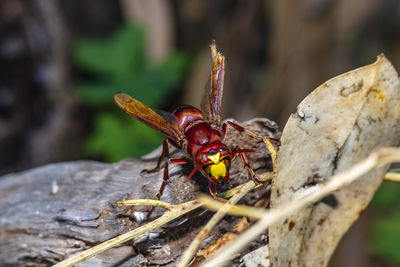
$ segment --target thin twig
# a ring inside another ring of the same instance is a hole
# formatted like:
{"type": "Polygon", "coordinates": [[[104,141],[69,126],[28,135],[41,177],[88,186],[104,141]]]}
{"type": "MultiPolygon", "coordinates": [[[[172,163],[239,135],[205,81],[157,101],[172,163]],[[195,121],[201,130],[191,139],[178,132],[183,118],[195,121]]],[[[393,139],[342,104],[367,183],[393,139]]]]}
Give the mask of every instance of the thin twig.
{"type": "MultiPolygon", "coordinates": [[[[197,253],[195,258],[193,264],[199,263],[201,260],[210,258],[217,253],[222,249],[224,249],[225,245],[236,238],[239,234],[246,230],[250,225],[251,220],[247,217],[243,217],[233,226],[232,230],[226,233],[216,241],[197,253]]],[[[262,211],[269,205],[269,199],[262,197],[250,208],[257,208],[262,211]]],[[[206,205],[209,203],[205,204],[206,205]]]]}
{"type": "Polygon", "coordinates": [[[251,181],[243,185],[236,194],[227,202],[223,206],[218,212],[214,214],[214,215],[204,227],[197,235],[190,245],[185,251],[180,260],[177,267],[182,267],[187,266],[195,254],[201,242],[205,237],[218,222],[224,217],[228,210],[250,191],[252,189],[255,187],[255,182],[251,181]]]}
{"type": "Polygon", "coordinates": [[[273,168],[273,172],[275,175],[276,171],[276,161],[277,153],[275,148],[272,144],[266,137],[262,137],[264,143],[269,151],[271,155],[271,159],[273,168]]]}
{"type": "Polygon", "coordinates": [[[131,231],[116,237],[84,251],[73,256],[53,266],[56,267],[61,267],[72,266],[80,262],[96,255],[104,251],[123,243],[128,241],[149,231],[159,227],[170,221],[187,213],[203,205],[204,203],[198,200],[192,201],[176,205],[171,205],[169,209],[159,218],[146,224],[131,231]]]}
{"type": "MultiPolygon", "coordinates": [[[[239,216],[244,216],[248,217],[252,219],[260,219],[264,216],[265,210],[259,208],[255,208],[251,206],[243,205],[234,205],[226,212],[230,215],[239,216]]],[[[224,204],[219,201],[217,201],[206,195],[201,195],[198,200],[205,201],[204,208],[214,211],[218,211],[224,204]]],[[[396,172],[387,172],[384,177],[384,181],[400,182],[400,173],[396,172]]],[[[230,190],[234,190],[235,192],[245,184],[242,184],[230,190]]],[[[265,174],[270,174],[269,172],[265,174]]],[[[223,193],[230,192],[227,191],[223,193]]]]}
{"type": "Polygon", "coordinates": [[[320,186],[320,189],[309,194],[301,199],[287,203],[266,212],[263,218],[242,234],[233,242],[217,255],[203,264],[202,267],[210,267],[223,266],[234,257],[234,255],[246,246],[250,242],[263,232],[272,224],[289,216],[299,210],[315,202],[334,191],[351,183],[364,174],[374,168],[396,161],[400,161],[400,149],[396,148],[381,148],[371,153],[369,157],[345,171],[331,177],[328,182],[320,186]]]}
{"type": "Polygon", "coordinates": [[[384,178],[386,181],[399,182],[400,182],[400,173],[393,172],[390,172],[386,173],[386,174],[384,178]]]}
{"type": "MultiPolygon", "coordinates": [[[[239,185],[233,188],[219,194],[218,193],[218,197],[222,198],[227,199],[236,194],[242,187],[247,185],[248,184],[254,184],[254,182],[250,181],[249,182],[239,185]]],[[[274,173],[272,172],[264,172],[266,173],[259,174],[257,177],[258,180],[262,183],[255,186],[254,188],[258,188],[264,185],[265,182],[271,181],[274,175],[274,173]]]]}
{"type": "Polygon", "coordinates": [[[173,205],[163,201],[150,199],[132,199],[130,200],[118,201],[117,204],[119,206],[142,205],[146,205],[157,206],[162,207],[169,210],[173,208],[175,206],[173,205]]]}
{"type": "MultiPolygon", "coordinates": [[[[230,215],[239,216],[243,216],[248,217],[252,219],[261,219],[265,212],[265,210],[260,208],[255,208],[250,206],[244,205],[232,205],[229,210],[225,211],[230,215]]],[[[199,198],[200,201],[204,202],[203,208],[205,208],[213,211],[217,211],[221,209],[224,205],[222,202],[215,200],[210,197],[205,195],[201,195],[199,198]]]]}

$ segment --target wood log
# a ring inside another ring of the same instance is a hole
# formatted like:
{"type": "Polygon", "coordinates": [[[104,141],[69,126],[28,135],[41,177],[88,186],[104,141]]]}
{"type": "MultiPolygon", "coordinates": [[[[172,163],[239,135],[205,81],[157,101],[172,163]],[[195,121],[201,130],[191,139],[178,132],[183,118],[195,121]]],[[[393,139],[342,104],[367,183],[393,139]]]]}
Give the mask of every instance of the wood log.
{"type": "MultiPolygon", "coordinates": [[[[154,198],[162,181],[162,170],[153,174],[141,174],[141,170],[154,167],[161,150],[159,149],[142,158],[130,158],[112,164],[90,161],[82,161],[55,163],[18,173],[6,175],[0,178],[0,266],[47,266],[59,262],[72,255],[137,227],[142,223],[147,214],[148,207],[117,207],[116,202],[123,199],[144,198],[154,198]]],[[[188,216],[176,220],[162,227],[83,262],[80,266],[132,266],[155,265],[172,266],[213,213],[196,211],[188,216]]],[[[187,177],[193,165],[170,165],[170,179],[161,200],[175,204],[195,199],[200,192],[208,193],[207,180],[198,173],[188,182],[187,177]]],[[[250,153],[249,158],[256,173],[261,173],[272,169],[268,151],[261,140],[256,140],[243,133],[228,128],[226,142],[231,148],[239,144],[245,148],[257,149],[260,153],[250,153]]],[[[255,119],[241,124],[261,136],[279,138],[280,134],[275,123],[266,119],[255,119]]],[[[232,163],[230,182],[226,185],[219,186],[217,191],[221,192],[248,180],[248,173],[239,157],[232,163]]],[[[203,243],[204,246],[216,240],[225,232],[230,230],[238,218],[226,216],[203,243]]],[[[268,185],[252,191],[242,202],[246,204],[252,204],[259,199],[266,196],[268,185]]],[[[163,209],[155,208],[148,219],[153,219],[163,213],[163,209]]],[[[263,241],[255,241],[254,249],[261,245],[265,245],[263,241]]],[[[173,149],[171,155],[176,156],[183,152],[173,149]]]]}

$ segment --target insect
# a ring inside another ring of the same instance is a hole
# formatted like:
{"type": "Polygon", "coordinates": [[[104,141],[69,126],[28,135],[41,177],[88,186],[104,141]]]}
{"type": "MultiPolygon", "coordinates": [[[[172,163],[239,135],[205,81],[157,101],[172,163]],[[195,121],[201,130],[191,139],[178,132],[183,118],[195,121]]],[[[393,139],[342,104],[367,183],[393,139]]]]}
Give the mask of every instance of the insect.
{"type": "Polygon", "coordinates": [[[124,93],[118,93],[114,95],[114,99],[118,106],[131,116],[152,128],[166,135],[163,141],[163,149],[155,168],[150,170],[142,170],[145,172],[150,173],[158,171],[161,167],[163,159],[169,155],[168,143],[187,152],[191,159],[184,158],[171,158],[165,163],[163,181],[156,198],[159,200],[163,192],[167,181],[169,177],[168,170],[168,164],[182,164],[187,163],[191,160],[194,162],[194,168],[188,176],[188,180],[198,171],[208,178],[210,194],[217,199],[216,185],[226,183],[229,179],[229,169],[232,161],[239,155],[249,172],[251,178],[255,183],[260,183],[257,179],[253,170],[250,165],[246,152],[255,152],[254,150],[248,149],[243,149],[238,146],[231,151],[223,142],[228,124],[238,131],[242,133],[245,129],[239,125],[230,121],[224,122],[221,126],[220,110],[223,91],[225,68],[225,58],[216,48],[215,41],[211,45],[211,52],[213,63],[210,80],[211,84],[210,90],[204,95],[202,102],[202,111],[192,106],[183,105],[162,116],[158,114],[151,109],[135,99],[124,93]]]}

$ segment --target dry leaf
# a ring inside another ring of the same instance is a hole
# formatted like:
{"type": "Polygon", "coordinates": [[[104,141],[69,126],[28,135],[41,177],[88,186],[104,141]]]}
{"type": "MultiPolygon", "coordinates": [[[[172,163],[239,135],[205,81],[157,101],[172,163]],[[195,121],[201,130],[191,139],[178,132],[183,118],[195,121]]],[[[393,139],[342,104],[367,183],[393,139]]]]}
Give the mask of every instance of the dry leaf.
{"type": "MultiPolygon", "coordinates": [[[[397,73],[389,61],[382,54],[375,63],[338,76],[321,85],[303,100],[286,124],[281,140],[282,144],[278,156],[277,166],[278,174],[273,183],[271,202],[271,208],[300,198],[312,190],[318,190],[318,183],[348,168],[368,156],[375,147],[382,146],[396,145],[399,139],[400,129],[400,82],[397,73]]],[[[368,173],[349,186],[341,189],[333,194],[337,205],[328,205],[322,202],[307,208],[272,226],[269,231],[271,259],[273,266],[326,266],[339,240],[367,205],[381,182],[387,167],[382,167],[368,173]]]]}
{"type": "MultiPolygon", "coordinates": [[[[237,222],[230,232],[225,233],[223,236],[213,243],[201,251],[197,253],[197,257],[199,258],[203,258],[208,259],[210,258],[217,253],[222,249],[230,242],[236,238],[236,237],[250,226],[250,221],[248,218],[244,217],[242,219],[237,222]]],[[[269,205],[269,200],[267,198],[263,198],[259,200],[254,204],[254,207],[259,208],[265,208],[269,205]]]]}

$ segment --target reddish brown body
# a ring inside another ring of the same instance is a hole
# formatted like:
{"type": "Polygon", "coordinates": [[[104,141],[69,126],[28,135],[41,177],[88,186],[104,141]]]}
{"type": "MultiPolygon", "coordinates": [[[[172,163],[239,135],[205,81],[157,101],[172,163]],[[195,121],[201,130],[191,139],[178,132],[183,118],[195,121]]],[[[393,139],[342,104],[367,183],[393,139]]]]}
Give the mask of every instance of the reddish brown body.
{"type": "MultiPolygon", "coordinates": [[[[169,153],[168,148],[169,143],[187,152],[195,166],[188,178],[192,177],[196,171],[200,171],[205,176],[209,178],[209,189],[211,194],[216,198],[216,189],[215,185],[228,181],[229,177],[229,168],[232,160],[240,153],[242,160],[249,171],[251,177],[255,182],[259,182],[255,177],[254,172],[251,168],[245,153],[254,151],[237,147],[232,152],[223,142],[227,125],[230,125],[240,132],[244,131],[244,128],[232,122],[226,122],[220,125],[220,110],[223,88],[223,82],[225,70],[225,59],[221,54],[217,52],[214,42],[211,46],[211,50],[213,61],[213,68],[211,72],[211,90],[204,96],[202,103],[202,108],[203,112],[196,108],[191,106],[181,106],[162,117],[148,107],[124,93],[119,93],[115,94],[114,98],[119,107],[123,109],[128,114],[167,136],[164,140],[162,153],[155,168],[151,170],[143,170],[146,172],[154,172],[160,169],[163,158],[168,157],[169,153]]],[[[164,168],[164,180],[157,196],[158,200],[162,194],[168,178],[168,167],[169,163],[180,164],[190,161],[186,158],[178,158],[174,159],[168,159],[164,168]]]]}
{"type": "MultiPolygon", "coordinates": [[[[191,106],[180,106],[172,112],[176,117],[178,121],[180,129],[185,135],[186,142],[184,148],[194,161],[197,167],[208,161],[207,155],[213,155],[219,152],[221,159],[226,158],[230,153],[229,147],[222,143],[223,135],[226,133],[222,133],[220,129],[217,129],[211,126],[211,124],[206,121],[206,118],[202,112],[196,108],[191,106]]],[[[229,176],[229,172],[227,169],[226,175],[220,181],[211,175],[208,176],[212,182],[216,184],[221,183],[228,180],[229,176]]]]}

